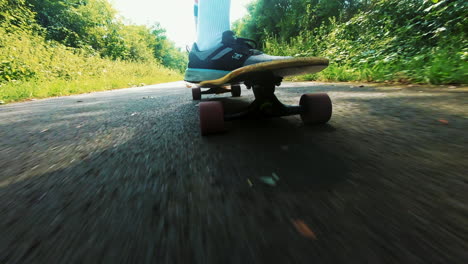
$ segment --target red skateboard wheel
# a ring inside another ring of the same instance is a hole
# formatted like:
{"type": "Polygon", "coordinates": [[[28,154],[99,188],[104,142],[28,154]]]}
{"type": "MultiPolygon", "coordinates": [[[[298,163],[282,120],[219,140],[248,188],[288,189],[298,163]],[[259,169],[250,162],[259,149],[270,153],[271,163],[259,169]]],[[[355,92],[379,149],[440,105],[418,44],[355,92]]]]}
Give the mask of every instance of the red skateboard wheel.
{"type": "Polygon", "coordinates": [[[303,94],[300,99],[300,104],[305,110],[300,114],[302,121],[306,124],[322,124],[327,122],[330,120],[332,113],[332,103],[330,97],[325,93],[317,93],[313,94],[303,94]]]}
{"type": "Polygon", "coordinates": [[[192,88],[192,96],[193,100],[201,100],[201,88],[197,87],[196,88],[192,88]]]}
{"type": "Polygon", "coordinates": [[[224,111],[222,103],[215,101],[209,102],[203,102],[199,104],[200,125],[201,133],[203,136],[207,135],[221,132],[225,131],[224,124],[224,111]]]}

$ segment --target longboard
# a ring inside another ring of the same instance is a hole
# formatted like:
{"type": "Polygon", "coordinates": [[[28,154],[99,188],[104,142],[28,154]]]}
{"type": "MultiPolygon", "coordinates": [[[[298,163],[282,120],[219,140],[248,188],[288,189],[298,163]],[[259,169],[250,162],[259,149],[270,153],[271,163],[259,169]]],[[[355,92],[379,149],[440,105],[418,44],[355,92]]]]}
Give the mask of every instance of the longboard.
{"type": "Polygon", "coordinates": [[[261,118],[277,117],[293,115],[300,115],[305,124],[324,124],[331,118],[332,112],[332,103],[329,97],[326,93],[307,94],[302,95],[298,106],[290,106],[282,104],[274,94],[276,86],[280,86],[283,77],[315,73],[319,72],[327,67],[329,63],[328,59],[319,57],[310,57],[306,58],[294,58],[260,63],[242,67],[232,71],[218,79],[200,82],[198,87],[192,89],[192,95],[194,100],[200,100],[202,94],[219,93],[231,92],[233,97],[238,97],[241,93],[241,89],[239,84],[244,83],[248,89],[253,89],[255,100],[246,108],[242,111],[232,114],[225,114],[222,103],[218,101],[207,101],[199,103],[200,123],[201,134],[204,135],[225,131],[224,122],[248,117],[261,118]],[[209,88],[209,90],[202,92],[200,88],[209,88]]]}
{"type": "Polygon", "coordinates": [[[321,71],[329,66],[329,59],[318,57],[307,57],[305,58],[293,58],[289,59],[266,62],[245,66],[232,71],[223,77],[218,79],[204,81],[200,83],[200,87],[213,88],[228,84],[241,83],[249,80],[262,73],[271,73],[275,76],[282,77],[316,73],[321,71]]]}

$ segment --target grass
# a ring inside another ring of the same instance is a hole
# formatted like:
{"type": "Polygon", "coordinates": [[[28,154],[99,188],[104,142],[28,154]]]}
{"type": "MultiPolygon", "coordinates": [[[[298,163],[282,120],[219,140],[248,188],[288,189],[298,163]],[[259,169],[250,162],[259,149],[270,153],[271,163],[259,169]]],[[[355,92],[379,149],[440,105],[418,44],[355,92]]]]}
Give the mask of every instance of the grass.
{"type": "Polygon", "coordinates": [[[423,60],[416,58],[403,59],[397,62],[391,63],[376,62],[364,64],[342,63],[334,63],[333,58],[330,58],[330,64],[328,68],[321,72],[316,74],[309,74],[296,77],[292,80],[305,81],[349,81],[372,82],[389,82],[404,83],[427,84],[464,84],[468,83],[468,63],[460,59],[445,51],[439,51],[429,55],[423,60]]]}
{"type": "Polygon", "coordinates": [[[391,36],[384,38],[373,38],[372,33],[367,33],[369,41],[357,41],[348,39],[341,33],[346,31],[337,25],[327,32],[316,35],[308,32],[292,38],[287,41],[281,41],[275,38],[267,38],[264,48],[266,53],[286,56],[291,55],[300,56],[319,56],[329,58],[330,64],[328,68],[317,74],[310,74],[294,78],[295,80],[308,81],[314,80],[323,81],[395,82],[400,83],[431,84],[468,84],[468,41],[455,37],[447,38],[439,42],[434,46],[422,46],[415,49],[404,41],[395,42],[395,37],[391,36]]]}
{"type": "Polygon", "coordinates": [[[152,65],[136,64],[117,62],[110,63],[109,69],[100,76],[91,77],[86,76],[72,80],[57,79],[51,80],[39,80],[17,81],[9,82],[0,86],[0,99],[6,103],[20,101],[35,98],[43,98],[76,94],[115,89],[140,86],[159,83],[181,80],[182,76],[177,72],[152,65]]]}

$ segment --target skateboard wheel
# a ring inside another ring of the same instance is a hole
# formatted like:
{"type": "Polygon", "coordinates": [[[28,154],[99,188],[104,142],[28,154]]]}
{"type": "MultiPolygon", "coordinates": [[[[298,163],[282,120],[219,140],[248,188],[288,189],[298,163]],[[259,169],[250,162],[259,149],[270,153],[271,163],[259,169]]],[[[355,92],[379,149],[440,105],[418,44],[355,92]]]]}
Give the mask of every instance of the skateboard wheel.
{"type": "Polygon", "coordinates": [[[231,87],[231,91],[232,97],[240,97],[241,95],[241,86],[239,85],[232,85],[231,87]]]}
{"type": "Polygon", "coordinates": [[[199,104],[200,125],[201,133],[203,136],[216,133],[223,132],[224,130],[224,111],[222,103],[215,101],[210,102],[203,102],[199,104]]]}
{"type": "Polygon", "coordinates": [[[193,100],[201,100],[201,88],[197,87],[193,88],[192,89],[192,94],[193,100]]]}
{"type": "Polygon", "coordinates": [[[314,94],[303,94],[300,99],[300,105],[304,108],[301,114],[301,118],[304,124],[322,124],[327,122],[330,120],[332,113],[332,103],[330,97],[325,93],[316,93],[314,94]]]}

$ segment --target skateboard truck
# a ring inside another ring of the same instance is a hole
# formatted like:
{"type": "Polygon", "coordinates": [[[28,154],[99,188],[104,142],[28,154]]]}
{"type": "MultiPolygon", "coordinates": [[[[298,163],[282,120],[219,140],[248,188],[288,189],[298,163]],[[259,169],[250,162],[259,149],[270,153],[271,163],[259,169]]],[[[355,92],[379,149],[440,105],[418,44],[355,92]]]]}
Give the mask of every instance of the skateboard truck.
{"type": "Polygon", "coordinates": [[[224,120],[227,121],[251,117],[258,118],[266,118],[277,117],[300,114],[303,109],[299,106],[290,106],[282,104],[274,94],[276,86],[280,85],[282,81],[282,77],[275,76],[269,72],[268,72],[255,76],[259,77],[248,81],[244,83],[248,89],[252,89],[255,97],[255,99],[245,111],[233,114],[224,115],[224,120]]]}
{"type": "Polygon", "coordinates": [[[228,92],[231,92],[232,97],[240,97],[241,95],[241,89],[240,84],[232,84],[230,89],[229,89],[222,87],[212,87],[205,91],[202,91],[200,87],[192,88],[192,96],[193,100],[201,100],[202,95],[207,94],[220,94],[228,92]]]}
{"type": "Polygon", "coordinates": [[[199,104],[200,118],[200,126],[202,135],[206,135],[225,131],[224,121],[230,121],[247,118],[268,118],[295,115],[300,115],[304,123],[309,124],[318,124],[325,123],[331,118],[332,108],[331,101],[327,94],[323,93],[307,94],[302,95],[298,106],[283,105],[274,94],[276,86],[280,86],[282,81],[282,77],[275,76],[272,72],[266,72],[256,73],[243,83],[249,88],[253,89],[255,100],[243,111],[232,114],[225,114],[222,103],[217,101],[203,102],[199,104]]]}

